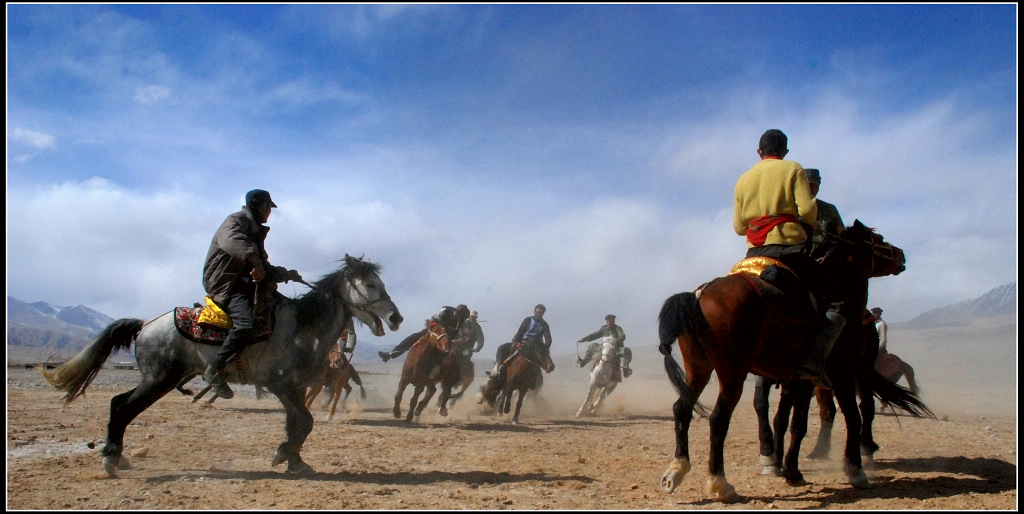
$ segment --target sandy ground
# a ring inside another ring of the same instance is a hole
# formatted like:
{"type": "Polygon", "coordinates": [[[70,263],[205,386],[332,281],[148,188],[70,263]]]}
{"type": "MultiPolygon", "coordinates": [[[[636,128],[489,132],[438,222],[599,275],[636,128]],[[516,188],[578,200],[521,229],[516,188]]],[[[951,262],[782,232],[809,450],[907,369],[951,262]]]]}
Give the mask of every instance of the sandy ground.
{"type": "MultiPolygon", "coordinates": [[[[95,509],[310,509],[469,509],[490,510],[583,509],[587,510],[698,509],[1013,510],[1017,508],[1017,424],[1014,391],[986,412],[953,402],[931,404],[939,419],[881,416],[876,421],[876,439],[882,447],[867,472],[873,486],[857,490],[846,483],[835,445],[831,461],[801,460],[807,484],[791,488],[781,478],[759,474],[751,380],[731,426],[726,449],[727,476],[742,498],[738,503],[722,504],[705,495],[708,439],[707,420],[696,420],[691,431],[693,471],[673,494],[660,491],[660,478],[675,452],[671,406],[675,395],[662,372],[636,373],[615,392],[597,417],[575,418],[589,378],[586,372],[565,364],[547,377],[541,395],[526,399],[520,425],[485,411],[470,397],[457,404],[446,419],[431,406],[412,427],[390,413],[398,375],[364,373],[367,399],[349,398],[349,409],[328,422],[318,400],[314,410],[316,422],[302,455],[317,473],[304,478],[269,465],[277,445],[284,440],[284,412],[274,396],[257,399],[252,388],[236,387],[237,397],[209,405],[172,392],[135,420],[126,433],[126,453],[135,468],[106,479],[98,452],[104,438],[110,397],[135,385],[139,372],[104,369],[86,394],[69,405],[34,371],[9,367],[7,382],[7,506],[8,510],[95,509]]],[[[809,437],[802,452],[806,455],[818,430],[817,408],[813,406],[809,437]]],[[[846,434],[842,421],[837,421],[834,440],[838,443],[846,434]]],[[[701,399],[712,404],[714,381],[701,399]]],[[[483,379],[479,376],[471,388],[473,396],[483,379]]]]}

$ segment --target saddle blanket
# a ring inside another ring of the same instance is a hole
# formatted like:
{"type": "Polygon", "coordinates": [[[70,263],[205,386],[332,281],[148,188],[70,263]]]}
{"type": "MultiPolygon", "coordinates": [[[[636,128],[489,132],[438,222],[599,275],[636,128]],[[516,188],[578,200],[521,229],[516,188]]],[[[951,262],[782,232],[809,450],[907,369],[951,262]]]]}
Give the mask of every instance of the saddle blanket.
{"type": "MultiPolygon", "coordinates": [[[[175,307],[174,312],[174,318],[175,326],[183,336],[194,342],[215,345],[221,345],[227,337],[229,329],[198,322],[205,307],[175,307]]],[[[257,332],[252,343],[261,342],[268,338],[272,330],[271,319],[257,318],[256,323],[257,332]]]]}
{"type": "Polygon", "coordinates": [[[729,275],[738,274],[747,280],[767,303],[794,321],[812,323],[815,318],[816,307],[812,296],[793,271],[777,259],[766,257],[750,257],[742,260],[734,266],[729,275]]]}

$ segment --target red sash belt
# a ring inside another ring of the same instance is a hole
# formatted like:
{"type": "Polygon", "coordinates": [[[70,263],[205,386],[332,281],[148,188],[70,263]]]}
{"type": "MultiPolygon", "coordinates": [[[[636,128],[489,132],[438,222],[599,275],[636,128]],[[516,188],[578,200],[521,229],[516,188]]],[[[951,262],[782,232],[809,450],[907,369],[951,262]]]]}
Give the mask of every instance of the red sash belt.
{"type": "Polygon", "coordinates": [[[752,244],[757,247],[763,246],[767,238],[768,233],[775,227],[783,223],[790,222],[794,223],[798,221],[797,217],[789,214],[782,214],[778,215],[767,215],[756,218],[749,223],[746,236],[748,241],[752,244]]]}

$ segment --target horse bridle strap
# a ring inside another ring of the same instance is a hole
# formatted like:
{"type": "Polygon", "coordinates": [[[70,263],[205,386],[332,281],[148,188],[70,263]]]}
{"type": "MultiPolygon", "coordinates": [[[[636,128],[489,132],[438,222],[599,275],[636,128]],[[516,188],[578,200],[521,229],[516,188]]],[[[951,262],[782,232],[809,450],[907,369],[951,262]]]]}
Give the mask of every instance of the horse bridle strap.
{"type": "MultiPolygon", "coordinates": [[[[367,307],[376,303],[392,300],[390,296],[386,292],[384,296],[375,300],[370,300],[357,288],[353,287],[358,296],[364,301],[361,303],[356,303],[346,304],[355,309],[363,312],[367,312],[367,307]]],[[[297,280],[295,281],[305,285],[312,290],[320,290],[317,287],[303,280],[297,280]]],[[[345,277],[346,282],[352,285],[352,279],[346,272],[345,277]]],[[[335,296],[333,293],[329,293],[331,296],[335,296]]]]}

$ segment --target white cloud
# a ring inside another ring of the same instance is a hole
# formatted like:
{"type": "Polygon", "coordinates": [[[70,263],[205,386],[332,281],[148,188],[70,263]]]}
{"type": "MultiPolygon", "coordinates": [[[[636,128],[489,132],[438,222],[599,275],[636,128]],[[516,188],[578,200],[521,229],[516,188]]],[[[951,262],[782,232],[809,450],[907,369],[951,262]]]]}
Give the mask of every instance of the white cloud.
{"type": "Polygon", "coordinates": [[[134,101],[144,104],[155,103],[169,96],[171,92],[170,88],[164,86],[152,85],[142,86],[137,88],[133,98],[134,101]]]}
{"type": "Polygon", "coordinates": [[[55,147],[56,143],[53,135],[47,133],[30,130],[20,127],[15,127],[8,132],[8,141],[25,145],[39,149],[49,149],[55,147]]]}

